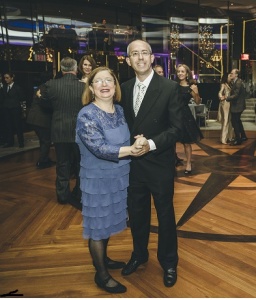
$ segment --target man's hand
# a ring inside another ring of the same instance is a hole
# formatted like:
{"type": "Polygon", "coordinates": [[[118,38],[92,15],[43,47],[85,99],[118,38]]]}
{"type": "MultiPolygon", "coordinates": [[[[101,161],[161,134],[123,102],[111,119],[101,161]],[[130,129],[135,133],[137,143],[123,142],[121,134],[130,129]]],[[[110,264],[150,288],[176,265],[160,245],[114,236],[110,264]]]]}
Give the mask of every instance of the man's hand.
{"type": "Polygon", "coordinates": [[[39,99],[41,96],[41,94],[40,89],[36,92],[36,95],[39,99]]]}
{"type": "Polygon", "coordinates": [[[149,152],[150,148],[149,144],[146,138],[142,135],[138,135],[134,137],[136,139],[133,145],[132,144],[132,149],[131,151],[133,156],[141,156],[149,152]]]}

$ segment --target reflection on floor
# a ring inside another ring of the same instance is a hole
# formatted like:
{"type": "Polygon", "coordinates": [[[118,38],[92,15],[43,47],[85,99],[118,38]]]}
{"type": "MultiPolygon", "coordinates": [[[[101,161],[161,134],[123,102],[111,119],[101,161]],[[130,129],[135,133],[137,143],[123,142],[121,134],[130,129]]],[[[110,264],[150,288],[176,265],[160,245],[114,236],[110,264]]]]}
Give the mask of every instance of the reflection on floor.
{"type": "Polygon", "coordinates": [[[34,131],[29,131],[31,132],[25,132],[24,135],[24,148],[19,148],[16,136],[15,137],[15,142],[14,147],[12,147],[4,148],[0,147],[0,158],[12,155],[18,153],[24,152],[28,150],[38,148],[39,146],[39,142],[37,137],[34,131]]]}

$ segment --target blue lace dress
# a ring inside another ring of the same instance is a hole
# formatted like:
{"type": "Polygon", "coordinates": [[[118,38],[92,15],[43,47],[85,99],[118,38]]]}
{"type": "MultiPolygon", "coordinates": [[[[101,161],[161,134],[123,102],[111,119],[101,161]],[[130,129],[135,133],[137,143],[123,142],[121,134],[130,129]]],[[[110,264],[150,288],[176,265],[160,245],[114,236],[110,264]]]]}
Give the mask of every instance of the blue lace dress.
{"type": "Polygon", "coordinates": [[[122,231],[126,228],[127,210],[127,190],[129,178],[130,158],[118,158],[119,151],[120,147],[130,145],[130,135],[128,127],[124,117],[123,110],[120,105],[115,105],[115,113],[108,113],[102,110],[92,103],[90,104],[82,108],[78,115],[76,129],[76,142],[79,146],[81,155],[80,170],[80,186],[82,193],[83,236],[86,239],[91,238],[95,240],[107,239],[112,235],[122,231]]]}

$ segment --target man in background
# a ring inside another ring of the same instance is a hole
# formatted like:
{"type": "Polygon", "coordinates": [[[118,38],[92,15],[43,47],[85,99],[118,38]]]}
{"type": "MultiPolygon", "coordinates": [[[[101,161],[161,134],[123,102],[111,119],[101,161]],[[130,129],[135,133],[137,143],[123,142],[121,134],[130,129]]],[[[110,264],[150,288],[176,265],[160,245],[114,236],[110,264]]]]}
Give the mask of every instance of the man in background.
{"type": "Polygon", "coordinates": [[[14,81],[15,76],[12,72],[8,72],[4,74],[4,79],[6,84],[3,87],[3,107],[5,124],[6,134],[6,142],[3,146],[3,148],[12,147],[14,146],[14,138],[15,132],[17,135],[18,143],[20,148],[24,148],[23,122],[22,117],[22,110],[21,106],[25,99],[25,95],[23,91],[19,85],[14,81]]]}
{"type": "Polygon", "coordinates": [[[158,75],[163,76],[164,76],[164,71],[162,66],[160,65],[155,65],[153,68],[153,69],[158,75]]]}
{"type": "Polygon", "coordinates": [[[243,82],[239,77],[240,73],[238,69],[233,69],[230,74],[232,85],[231,89],[230,94],[229,96],[223,96],[223,100],[230,102],[231,120],[232,126],[234,129],[235,136],[235,140],[230,144],[232,145],[241,145],[242,142],[247,140],[247,139],[241,119],[241,115],[243,111],[244,111],[246,107],[245,102],[245,88],[243,82]]]}
{"type": "Polygon", "coordinates": [[[77,115],[82,106],[81,98],[84,88],[84,83],[80,82],[77,76],[77,62],[73,58],[66,57],[61,60],[60,67],[64,76],[57,80],[54,79],[46,82],[45,87],[41,95],[41,106],[51,108],[53,112],[52,116],[51,133],[51,139],[55,146],[56,158],[56,187],[57,201],[61,204],[65,204],[72,200],[80,202],[80,196],[81,196],[79,175],[80,161],[80,154],[78,146],[75,142],[75,130],[77,115]],[[76,183],[72,193],[70,192],[71,164],[75,165],[75,177],[76,183]]]}

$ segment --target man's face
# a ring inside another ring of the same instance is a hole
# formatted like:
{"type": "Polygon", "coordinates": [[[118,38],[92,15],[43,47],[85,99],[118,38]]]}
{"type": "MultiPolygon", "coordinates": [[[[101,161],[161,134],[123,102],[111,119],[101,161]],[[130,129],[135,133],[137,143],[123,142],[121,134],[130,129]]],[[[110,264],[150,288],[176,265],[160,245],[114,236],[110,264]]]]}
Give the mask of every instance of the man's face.
{"type": "Polygon", "coordinates": [[[155,67],[155,69],[154,69],[157,74],[161,76],[164,76],[164,72],[162,68],[163,67],[158,66],[160,67],[155,67]]]}
{"type": "Polygon", "coordinates": [[[237,74],[235,69],[233,69],[230,73],[230,78],[231,80],[235,80],[238,76],[238,74],[237,74]]]}
{"type": "Polygon", "coordinates": [[[5,74],[4,77],[5,81],[7,84],[11,84],[13,82],[13,78],[8,74],[5,74]]]}
{"type": "Polygon", "coordinates": [[[148,44],[143,41],[133,41],[129,46],[129,51],[127,59],[126,57],[127,64],[133,68],[136,74],[141,76],[145,75],[149,75],[152,69],[152,64],[154,60],[154,56],[151,52],[151,50],[148,44]]]}

